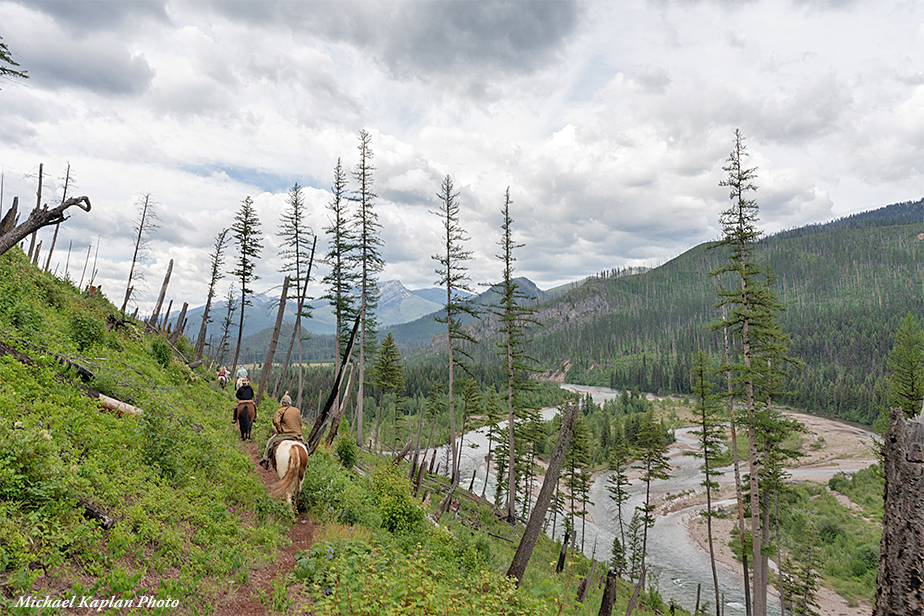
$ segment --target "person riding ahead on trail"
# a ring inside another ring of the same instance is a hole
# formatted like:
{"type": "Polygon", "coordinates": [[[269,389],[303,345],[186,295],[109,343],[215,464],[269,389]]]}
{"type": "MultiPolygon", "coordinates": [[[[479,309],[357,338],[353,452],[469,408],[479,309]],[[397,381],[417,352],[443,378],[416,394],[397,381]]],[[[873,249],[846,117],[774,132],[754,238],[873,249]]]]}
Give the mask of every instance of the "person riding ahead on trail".
{"type": "Polygon", "coordinates": [[[236,388],[239,389],[244,381],[249,382],[248,377],[248,371],[242,366],[240,366],[237,371],[235,375],[236,381],[236,388]]]}
{"type": "Polygon", "coordinates": [[[281,406],[276,412],[272,422],[274,433],[268,440],[264,455],[259,463],[264,469],[268,469],[276,446],[279,442],[289,439],[295,439],[303,442],[302,433],[301,413],[298,408],[291,406],[292,401],[287,391],[280,400],[281,406]]]}
{"type": "Polygon", "coordinates": [[[254,400],[254,391],[247,378],[243,376],[242,382],[239,381],[236,396],[237,400],[254,400]]]}
{"type": "Polygon", "coordinates": [[[234,409],[232,423],[240,421],[239,426],[242,440],[247,440],[251,439],[252,424],[256,421],[256,407],[254,403],[254,390],[245,376],[241,385],[236,392],[236,397],[238,401],[234,409]]]}

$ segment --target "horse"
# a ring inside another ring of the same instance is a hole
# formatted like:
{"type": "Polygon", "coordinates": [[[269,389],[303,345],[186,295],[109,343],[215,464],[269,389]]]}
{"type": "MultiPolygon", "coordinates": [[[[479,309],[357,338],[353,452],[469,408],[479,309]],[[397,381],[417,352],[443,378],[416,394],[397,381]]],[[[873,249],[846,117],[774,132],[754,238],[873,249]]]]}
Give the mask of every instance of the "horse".
{"type": "Polygon", "coordinates": [[[229,382],[229,377],[225,374],[220,374],[217,378],[219,384],[221,388],[221,389],[225,389],[229,382]]]}
{"type": "Polygon", "coordinates": [[[298,510],[298,498],[304,477],[308,459],[308,449],[302,441],[292,439],[280,442],[277,446],[274,456],[276,469],[279,480],[270,487],[270,494],[275,498],[284,497],[287,503],[293,506],[294,510],[298,510]]]}
{"type": "Polygon", "coordinates": [[[233,421],[238,422],[241,435],[241,440],[247,440],[252,438],[251,432],[253,423],[256,417],[256,408],[252,400],[240,400],[234,409],[233,421]]]}

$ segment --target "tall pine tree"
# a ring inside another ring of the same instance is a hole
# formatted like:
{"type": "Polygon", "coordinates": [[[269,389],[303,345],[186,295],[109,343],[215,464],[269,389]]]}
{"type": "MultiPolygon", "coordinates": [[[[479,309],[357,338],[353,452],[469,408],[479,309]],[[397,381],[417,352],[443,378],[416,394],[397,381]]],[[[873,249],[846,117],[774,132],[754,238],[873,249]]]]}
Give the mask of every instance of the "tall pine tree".
{"type": "Polygon", "coordinates": [[[432,257],[439,264],[435,271],[439,277],[437,283],[447,291],[443,316],[437,316],[435,320],[447,326],[448,396],[450,439],[452,454],[452,467],[451,476],[453,487],[459,482],[454,389],[454,368],[460,356],[471,359],[470,354],[460,345],[465,342],[474,343],[474,339],[462,329],[460,318],[465,313],[475,318],[477,312],[473,304],[465,299],[460,292],[472,293],[466,263],[472,259],[472,253],[463,247],[469,238],[459,222],[459,193],[455,191],[451,176],[446,175],[437,194],[440,203],[439,210],[435,213],[440,217],[441,235],[441,251],[432,257]]]}
{"type": "Polygon", "coordinates": [[[245,307],[251,304],[250,296],[253,292],[249,285],[260,278],[254,272],[256,264],[263,246],[260,232],[260,222],[251,198],[247,196],[243,201],[231,227],[232,236],[238,248],[238,252],[235,269],[230,274],[239,280],[241,290],[240,303],[240,318],[237,343],[232,364],[232,371],[238,367],[238,363],[243,332],[245,313],[245,307]]]}
{"type": "Polygon", "coordinates": [[[374,207],[377,196],[373,190],[373,152],[371,148],[372,135],[363,129],[359,134],[359,161],[353,172],[357,187],[352,197],[357,206],[353,224],[353,234],[356,244],[356,249],[352,256],[356,267],[359,297],[359,312],[361,321],[359,346],[358,389],[356,407],[356,440],[358,445],[363,446],[363,410],[366,355],[375,353],[377,326],[375,314],[380,295],[376,278],[385,265],[380,252],[383,243],[380,234],[381,227],[374,207]]]}

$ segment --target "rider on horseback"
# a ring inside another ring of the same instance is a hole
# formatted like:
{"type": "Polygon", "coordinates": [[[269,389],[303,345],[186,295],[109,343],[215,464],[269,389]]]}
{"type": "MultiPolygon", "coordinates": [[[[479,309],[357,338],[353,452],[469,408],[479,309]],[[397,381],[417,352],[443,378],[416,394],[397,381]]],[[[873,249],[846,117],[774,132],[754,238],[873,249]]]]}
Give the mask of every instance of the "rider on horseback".
{"type": "Polygon", "coordinates": [[[264,469],[268,469],[276,445],[283,440],[292,439],[304,442],[302,438],[301,412],[295,407],[291,406],[292,400],[286,392],[280,402],[282,406],[276,411],[272,424],[275,434],[271,436],[267,443],[264,455],[259,463],[264,469]]]}

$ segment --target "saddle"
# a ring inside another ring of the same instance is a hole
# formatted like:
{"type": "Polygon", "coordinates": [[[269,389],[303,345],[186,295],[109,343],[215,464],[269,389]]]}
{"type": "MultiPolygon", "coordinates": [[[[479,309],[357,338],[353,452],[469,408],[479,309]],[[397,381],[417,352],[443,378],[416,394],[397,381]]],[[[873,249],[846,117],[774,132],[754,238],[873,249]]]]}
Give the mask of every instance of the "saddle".
{"type": "Polygon", "coordinates": [[[294,440],[305,443],[304,438],[296,434],[287,434],[284,433],[280,434],[276,434],[271,436],[268,444],[272,443],[272,449],[269,457],[270,463],[275,470],[276,464],[275,454],[276,450],[281,443],[288,440],[294,440]]]}

